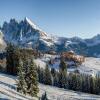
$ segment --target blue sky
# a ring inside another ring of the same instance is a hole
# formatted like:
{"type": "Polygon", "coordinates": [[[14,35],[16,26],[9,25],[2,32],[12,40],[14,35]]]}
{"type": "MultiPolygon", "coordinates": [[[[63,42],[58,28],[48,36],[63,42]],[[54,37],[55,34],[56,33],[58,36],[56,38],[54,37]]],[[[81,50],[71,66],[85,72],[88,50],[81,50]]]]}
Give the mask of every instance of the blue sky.
{"type": "Polygon", "coordinates": [[[0,23],[2,24],[4,20],[9,21],[11,17],[12,18],[16,18],[17,20],[21,20],[25,18],[26,16],[29,18],[41,28],[41,29],[50,34],[54,34],[60,36],[69,37],[78,36],[84,38],[89,38],[99,33],[100,33],[100,0],[0,0],[0,23]]]}

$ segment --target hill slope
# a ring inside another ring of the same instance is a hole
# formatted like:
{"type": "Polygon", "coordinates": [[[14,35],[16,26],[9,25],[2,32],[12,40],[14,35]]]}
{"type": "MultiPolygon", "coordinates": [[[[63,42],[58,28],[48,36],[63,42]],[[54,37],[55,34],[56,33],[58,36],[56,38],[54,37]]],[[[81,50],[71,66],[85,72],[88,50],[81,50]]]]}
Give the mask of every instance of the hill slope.
{"type": "MultiPolygon", "coordinates": [[[[72,91],[58,88],[52,86],[42,85],[44,84],[39,84],[39,87],[40,91],[38,95],[41,97],[41,96],[46,90],[49,100],[85,100],[83,99],[88,100],[100,100],[100,96],[96,95],[87,94],[79,92],[72,91]]],[[[0,99],[16,100],[37,100],[37,98],[32,98],[28,96],[25,96],[15,91],[17,90],[15,90],[16,84],[16,77],[13,77],[13,76],[0,73],[0,99]]]]}

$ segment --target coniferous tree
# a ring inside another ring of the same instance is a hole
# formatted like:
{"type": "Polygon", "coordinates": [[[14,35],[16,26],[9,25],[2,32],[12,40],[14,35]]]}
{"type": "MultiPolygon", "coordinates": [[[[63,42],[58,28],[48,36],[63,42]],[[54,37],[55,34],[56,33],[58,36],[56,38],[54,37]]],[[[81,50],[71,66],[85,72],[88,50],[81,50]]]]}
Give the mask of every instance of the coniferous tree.
{"type": "Polygon", "coordinates": [[[93,94],[94,92],[95,94],[95,85],[96,87],[95,82],[96,82],[94,77],[90,77],[90,81],[89,79],[90,83],[90,91],[89,92],[93,94]]]}
{"type": "Polygon", "coordinates": [[[9,74],[11,74],[16,75],[17,73],[17,68],[19,64],[20,53],[18,47],[13,46],[15,45],[9,44],[8,45],[6,49],[7,56],[6,57],[7,62],[6,63],[6,69],[9,74]]]}
{"type": "Polygon", "coordinates": [[[96,94],[100,94],[100,77],[96,76],[95,89],[96,87],[95,92],[96,94]]]}
{"type": "Polygon", "coordinates": [[[37,69],[38,76],[38,80],[41,84],[41,69],[39,65],[37,69]]]}
{"type": "Polygon", "coordinates": [[[73,84],[72,83],[72,74],[69,74],[68,77],[68,89],[72,89],[73,84]]]}
{"type": "Polygon", "coordinates": [[[42,95],[41,100],[48,100],[46,92],[42,95]]]}
{"type": "Polygon", "coordinates": [[[19,65],[19,62],[21,57],[20,53],[21,55],[20,50],[18,47],[15,47],[13,58],[14,59],[13,63],[14,62],[13,74],[16,75],[17,75],[17,73],[18,69],[17,69],[19,65]]]}
{"type": "Polygon", "coordinates": [[[87,76],[82,76],[82,91],[85,92],[87,91],[87,83],[88,83],[86,79],[87,76]]]}
{"type": "Polygon", "coordinates": [[[58,81],[55,79],[57,79],[56,72],[55,68],[51,68],[52,81],[52,85],[54,85],[54,81],[58,81]]]}
{"type": "Polygon", "coordinates": [[[90,93],[91,84],[90,81],[90,76],[86,75],[84,75],[82,79],[82,92],[85,92],[90,93]]]}
{"type": "Polygon", "coordinates": [[[41,70],[41,74],[40,72],[41,77],[40,81],[41,79],[41,83],[45,83],[45,71],[42,67],[41,70]]]}
{"type": "Polygon", "coordinates": [[[14,49],[13,45],[9,44],[6,49],[7,56],[6,57],[7,62],[6,63],[6,69],[8,73],[12,74],[13,70],[13,59],[14,49]]]}
{"type": "Polygon", "coordinates": [[[56,72],[55,76],[53,78],[53,84],[54,86],[58,86],[58,72],[56,72]]]}
{"type": "Polygon", "coordinates": [[[67,75],[66,70],[62,71],[62,69],[59,73],[59,87],[62,88],[67,88],[67,75]]]}
{"type": "Polygon", "coordinates": [[[72,84],[72,90],[76,90],[77,84],[77,76],[78,75],[74,74],[72,76],[72,82],[73,86],[72,84]]]}
{"type": "Polygon", "coordinates": [[[67,66],[65,62],[63,62],[65,61],[61,59],[59,67],[59,87],[63,88],[67,88],[67,66]]]}
{"type": "Polygon", "coordinates": [[[81,91],[82,87],[82,80],[81,76],[80,76],[77,74],[73,74],[72,77],[72,89],[76,91],[81,91]]]}
{"type": "Polygon", "coordinates": [[[64,60],[61,58],[59,66],[59,70],[63,70],[62,71],[66,70],[67,73],[67,66],[64,60]]]}
{"type": "Polygon", "coordinates": [[[25,94],[27,93],[27,85],[25,79],[25,74],[23,70],[23,64],[21,60],[19,61],[18,72],[18,79],[17,84],[18,88],[17,86],[17,91],[22,93],[25,94]]]}
{"type": "Polygon", "coordinates": [[[51,73],[53,77],[56,75],[56,71],[55,68],[51,68],[51,73]]]}
{"type": "Polygon", "coordinates": [[[82,91],[82,76],[81,75],[77,75],[77,85],[76,90],[78,91],[82,91]]]}
{"type": "Polygon", "coordinates": [[[84,79],[85,77],[85,92],[89,93],[90,89],[90,81],[89,83],[90,79],[89,76],[85,76],[84,79]]]}
{"type": "Polygon", "coordinates": [[[26,80],[27,86],[27,90],[28,94],[30,94],[32,96],[37,96],[38,91],[39,93],[38,82],[38,77],[35,63],[34,63],[33,59],[31,59],[28,73],[25,75],[27,76],[26,80]]]}
{"type": "Polygon", "coordinates": [[[52,78],[50,70],[47,64],[44,71],[44,83],[48,85],[52,85],[52,78]]]}
{"type": "Polygon", "coordinates": [[[40,83],[44,83],[45,76],[44,73],[44,69],[39,67],[39,65],[37,69],[38,75],[38,80],[40,83]]]}

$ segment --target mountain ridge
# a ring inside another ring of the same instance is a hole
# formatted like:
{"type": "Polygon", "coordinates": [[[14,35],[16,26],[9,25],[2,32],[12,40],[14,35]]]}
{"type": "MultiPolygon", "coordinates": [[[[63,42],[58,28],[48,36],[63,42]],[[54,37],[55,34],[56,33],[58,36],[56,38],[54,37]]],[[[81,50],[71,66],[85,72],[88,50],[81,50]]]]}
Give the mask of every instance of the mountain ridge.
{"type": "Polygon", "coordinates": [[[33,49],[36,48],[39,50],[44,51],[52,51],[59,52],[72,50],[77,53],[86,55],[87,56],[95,56],[100,55],[100,51],[96,50],[99,49],[100,49],[100,34],[97,34],[99,35],[93,37],[93,38],[88,39],[84,39],[77,37],[68,38],[66,37],[60,37],[56,36],[56,38],[54,35],[50,36],[50,35],[43,31],[35,24],[29,19],[26,16],[25,19],[18,22],[16,19],[11,19],[10,22],[4,22],[3,27],[2,25],[1,30],[4,36],[4,40],[8,43],[10,42],[16,45],[19,45],[20,47],[33,48],[33,49]],[[97,49],[95,50],[91,49],[94,47],[97,49]]]}

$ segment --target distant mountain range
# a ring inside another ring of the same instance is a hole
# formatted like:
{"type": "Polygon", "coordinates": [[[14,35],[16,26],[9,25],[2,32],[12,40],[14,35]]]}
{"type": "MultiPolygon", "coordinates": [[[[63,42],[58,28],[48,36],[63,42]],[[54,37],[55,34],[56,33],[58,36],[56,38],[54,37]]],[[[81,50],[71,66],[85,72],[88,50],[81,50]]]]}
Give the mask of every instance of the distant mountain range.
{"type": "Polygon", "coordinates": [[[90,39],[82,39],[78,37],[69,38],[65,37],[59,37],[52,35],[52,36],[43,31],[29,19],[27,18],[23,19],[25,20],[19,21],[19,22],[14,19],[11,19],[9,23],[8,22],[4,22],[3,26],[0,29],[1,29],[0,40],[0,45],[5,45],[6,43],[10,43],[10,42],[23,48],[37,48],[39,50],[44,51],[42,52],[48,51],[52,51],[59,52],[72,50],[76,52],[78,54],[82,54],[88,56],[100,57],[100,34],[99,34],[96,36],[90,39]]]}

